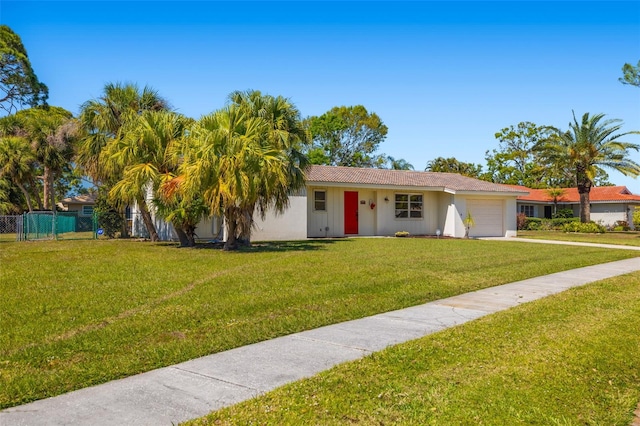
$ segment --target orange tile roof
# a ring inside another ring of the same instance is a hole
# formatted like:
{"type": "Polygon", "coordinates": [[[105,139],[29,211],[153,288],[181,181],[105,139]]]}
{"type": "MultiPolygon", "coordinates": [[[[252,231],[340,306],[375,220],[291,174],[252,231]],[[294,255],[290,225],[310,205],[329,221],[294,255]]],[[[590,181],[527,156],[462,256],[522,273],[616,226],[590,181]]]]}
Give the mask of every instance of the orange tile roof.
{"type": "MultiPolygon", "coordinates": [[[[640,195],[636,195],[631,193],[626,186],[607,186],[603,187],[592,187],[590,193],[590,202],[594,203],[615,202],[619,202],[640,203],[640,195]]],[[[520,196],[516,199],[519,201],[546,202],[553,202],[553,197],[549,196],[547,189],[530,189],[523,186],[514,185],[510,185],[512,188],[524,191],[528,191],[530,195],[520,196]]],[[[562,188],[565,192],[557,198],[559,203],[579,203],[579,194],[576,187],[572,188],[562,188]]]]}
{"type": "Polygon", "coordinates": [[[446,189],[455,192],[497,192],[516,195],[521,192],[526,192],[507,186],[484,181],[452,173],[444,173],[364,168],[312,165],[306,171],[307,182],[314,184],[345,184],[379,186],[412,187],[446,189]]]}

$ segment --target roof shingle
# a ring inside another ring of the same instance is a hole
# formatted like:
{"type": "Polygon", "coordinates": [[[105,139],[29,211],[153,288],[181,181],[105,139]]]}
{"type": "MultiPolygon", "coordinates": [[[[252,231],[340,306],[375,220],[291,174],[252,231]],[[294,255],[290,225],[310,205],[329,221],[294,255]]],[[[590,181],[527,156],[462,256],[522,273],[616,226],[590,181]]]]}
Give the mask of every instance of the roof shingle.
{"type": "Polygon", "coordinates": [[[315,184],[344,184],[405,187],[440,188],[456,192],[484,192],[517,193],[527,192],[512,187],[479,180],[453,173],[444,173],[411,171],[365,168],[313,165],[306,170],[307,182],[315,184]]]}
{"type": "MultiPolygon", "coordinates": [[[[590,193],[590,202],[631,202],[640,203],[640,195],[636,195],[631,193],[626,186],[607,186],[603,187],[592,187],[590,193]]],[[[518,197],[518,201],[547,202],[553,202],[553,197],[549,196],[547,189],[531,189],[523,186],[508,185],[516,189],[522,190],[530,194],[518,197]]],[[[579,194],[576,187],[573,188],[563,188],[564,192],[557,200],[560,203],[580,203],[579,194]]]]}

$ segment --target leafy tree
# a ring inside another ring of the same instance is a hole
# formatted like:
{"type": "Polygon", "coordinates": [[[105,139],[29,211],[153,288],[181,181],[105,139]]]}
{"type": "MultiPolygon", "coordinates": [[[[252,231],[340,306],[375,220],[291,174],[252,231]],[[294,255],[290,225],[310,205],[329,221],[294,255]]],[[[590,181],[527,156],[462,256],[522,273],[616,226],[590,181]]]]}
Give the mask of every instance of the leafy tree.
{"type": "Polygon", "coordinates": [[[580,222],[590,222],[590,200],[589,196],[597,171],[598,166],[607,167],[618,171],[627,176],[637,177],[640,173],[640,165],[630,158],[630,150],[639,151],[640,145],[618,140],[627,135],[640,133],[635,131],[619,133],[622,126],[621,121],[616,119],[604,120],[604,114],[598,114],[591,116],[585,112],[580,122],[573,114],[573,122],[569,123],[569,131],[554,130],[554,136],[545,141],[540,150],[544,160],[543,164],[556,164],[571,172],[574,177],[580,197],[580,222]]]}
{"type": "Polygon", "coordinates": [[[640,61],[639,59],[637,66],[634,66],[626,62],[622,68],[623,76],[618,79],[623,84],[632,85],[640,88],[640,61]]]}
{"type": "Polygon", "coordinates": [[[377,114],[368,112],[363,105],[349,107],[343,106],[334,108],[320,116],[311,117],[305,121],[312,136],[312,144],[306,148],[306,152],[312,164],[320,164],[357,167],[375,167],[385,160],[374,154],[380,144],[386,137],[388,129],[377,114]]]}
{"type": "Polygon", "coordinates": [[[494,135],[499,142],[499,148],[486,152],[485,157],[487,164],[487,170],[483,179],[498,183],[520,185],[535,188],[551,186],[567,186],[567,178],[561,171],[540,162],[539,156],[536,149],[541,141],[550,138],[553,131],[547,126],[539,126],[531,122],[521,122],[514,126],[510,126],[502,129],[494,135]]]}
{"type": "MultiPolygon", "coordinates": [[[[76,161],[83,171],[87,175],[99,186],[106,186],[108,190],[117,182],[122,179],[123,168],[107,154],[105,148],[109,143],[122,139],[125,135],[126,129],[135,126],[131,123],[137,121],[142,112],[168,110],[169,106],[167,101],[158,95],[156,91],[146,86],[141,91],[137,85],[128,83],[107,83],[103,90],[103,95],[98,98],[85,102],[82,106],[79,120],[84,131],[84,135],[78,146],[76,161]]],[[[144,218],[149,214],[146,200],[142,199],[143,204],[139,206],[144,218]]],[[[156,227],[151,227],[153,222],[145,221],[149,234],[153,235],[156,227]]],[[[121,235],[127,237],[127,228],[123,227],[121,235]]],[[[121,202],[119,207],[123,215],[125,206],[121,202]]]]}
{"type": "Polygon", "coordinates": [[[103,229],[106,236],[114,239],[118,231],[122,229],[124,220],[123,216],[118,211],[116,207],[110,203],[107,192],[104,190],[99,190],[94,207],[94,212],[96,215],[98,226],[103,229]]]}
{"type": "Polygon", "coordinates": [[[453,157],[448,158],[438,157],[428,162],[425,171],[434,172],[455,173],[475,178],[480,178],[482,174],[482,166],[472,163],[462,162],[453,157]]]}
{"type": "Polygon", "coordinates": [[[12,31],[7,25],[0,25],[0,108],[10,114],[14,113],[20,106],[27,105],[33,107],[40,105],[45,105],[48,97],[48,87],[39,81],[33,70],[26,51],[19,36],[12,31]]]}

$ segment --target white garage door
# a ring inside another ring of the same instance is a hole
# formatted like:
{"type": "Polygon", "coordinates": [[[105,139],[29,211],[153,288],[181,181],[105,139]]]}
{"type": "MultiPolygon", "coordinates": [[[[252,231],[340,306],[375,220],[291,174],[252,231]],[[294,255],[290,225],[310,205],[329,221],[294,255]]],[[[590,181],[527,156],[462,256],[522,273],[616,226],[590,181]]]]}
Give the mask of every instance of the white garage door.
{"type": "Polygon", "coordinates": [[[503,200],[467,200],[467,208],[474,220],[475,224],[470,230],[469,236],[475,237],[503,236],[503,200]]]}

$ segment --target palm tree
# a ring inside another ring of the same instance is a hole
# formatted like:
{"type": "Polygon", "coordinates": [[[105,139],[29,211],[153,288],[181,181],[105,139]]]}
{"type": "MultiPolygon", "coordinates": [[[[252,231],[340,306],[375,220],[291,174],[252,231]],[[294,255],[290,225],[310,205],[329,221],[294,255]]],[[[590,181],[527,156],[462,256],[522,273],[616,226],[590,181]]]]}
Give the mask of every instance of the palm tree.
{"type": "Polygon", "coordinates": [[[152,241],[158,241],[159,237],[147,204],[147,197],[149,193],[157,196],[159,188],[162,183],[174,178],[177,165],[176,159],[172,154],[172,144],[183,137],[189,121],[186,117],[173,112],[163,111],[143,111],[137,120],[128,122],[121,138],[112,139],[104,149],[105,154],[109,161],[105,165],[105,169],[122,170],[121,179],[115,183],[109,193],[110,198],[128,203],[136,202],[140,208],[141,214],[152,241]]]}
{"type": "MultiPolygon", "coordinates": [[[[80,141],[77,152],[76,161],[95,184],[102,185],[110,188],[118,181],[122,179],[123,168],[117,168],[117,163],[106,153],[105,148],[109,143],[122,139],[125,135],[127,129],[135,126],[130,122],[136,122],[143,111],[154,111],[169,110],[168,101],[159,96],[157,92],[149,87],[144,87],[141,91],[136,84],[109,83],[104,86],[102,97],[91,100],[82,105],[80,116],[80,122],[85,132],[85,136],[80,141]]],[[[141,206],[141,211],[148,213],[146,206],[141,206]]],[[[125,224],[122,235],[127,235],[127,229],[125,224]]],[[[153,229],[147,229],[151,235],[153,229]]],[[[121,213],[125,206],[121,205],[121,213]]]]}
{"type": "MultiPolygon", "coordinates": [[[[37,160],[27,140],[23,138],[12,136],[0,138],[0,178],[5,178],[10,180],[15,186],[19,188],[23,195],[27,204],[29,212],[33,211],[31,196],[35,189],[35,195],[37,198],[37,188],[35,185],[35,178],[33,174],[35,164],[37,160]],[[28,186],[32,189],[32,193],[28,190],[28,186]]],[[[42,208],[41,203],[38,196],[39,207],[42,208]]]]}
{"type": "Polygon", "coordinates": [[[552,198],[554,207],[553,216],[554,218],[557,213],[557,206],[559,198],[561,198],[565,193],[565,189],[559,188],[548,188],[546,191],[548,195],[552,198]]]}
{"type": "Polygon", "coordinates": [[[15,115],[0,118],[0,134],[6,136],[16,136],[25,138],[29,141],[39,163],[43,170],[43,189],[44,209],[51,210],[55,209],[55,201],[54,184],[59,175],[70,163],[73,153],[73,145],[75,134],[75,128],[71,113],[63,108],[45,106],[18,111],[15,115]]]}
{"type": "Polygon", "coordinates": [[[277,193],[290,184],[289,161],[285,151],[272,147],[263,145],[265,135],[270,131],[269,123],[263,118],[250,116],[245,109],[232,104],[212,114],[202,117],[191,130],[189,135],[190,147],[184,154],[184,161],[180,168],[181,174],[178,178],[182,193],[191,198],[201,195],[210,212],[214,214],[221,211],[225,220],[227,235],[224,250],[232,250],[237,248],[239,235],[247,225],[246,212],[252,211],[265,191],[270,194],[277,193]]]}
{"type": "Polygon", "coordinates": [[[387,156],[386,158],[386,162],[387,162],[390,169],[395,170],[414,170],[414,168],[412,164],[403,159],[396,159],[392,156],[387,156]]]}
{"type": "Polygon", "coordinates": [[[638,131],[618,133],[622,127],[621,120],[614,119],[604,120],[604,114],[598,114],[591,116],[586,112],[579,123],[574,112],[573,121],[569,125],[569,130],[565,132],[555,129],[555,137],[549,139],[541,148],[547,164],[558,164],[567,169],[572,171],[580,197],[580,216],[581,222],[590,222],[590,191],[599,166],[606,167],[616,170],[627,176],[637,177],[640,173],[640,165],[630,158],[630,150],[639,151],[640,145],[618,140],[628,134],[640,134],[638,131]]]}
{"type": "Polygon", "coordinates": [[[307,158],[302,154],[301,149],[304,143],[310,140],[310,136],[304,127],[298,110],[290,100],[281,96],[262,95],[260,91],[253,91],[242,92],[237,91],[230,94],[229,101],[238,108],[242,109],[246,117],[260,118],[266,121],[267,127],[265,132],[260,138],[260,145],[266,150],[282,151],[286,164],[285,176],[286,182],[278,185],[281,179],[279,167],[265,169],[253,176],[257,190],[257,195],[255,203],[248,203],[243,212],[239,239],[242,244],[250,245],[251,232],[253,224],[253,214],[257,209],[263,220],[268,209],[273,209],[278,213],[282,213],[288,206],[290,194],[303,187],[305,183],[304,170],[308,164],[307,158]],[[271,174],[275,171],[276,175],[271,174]]]}

